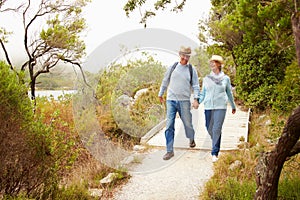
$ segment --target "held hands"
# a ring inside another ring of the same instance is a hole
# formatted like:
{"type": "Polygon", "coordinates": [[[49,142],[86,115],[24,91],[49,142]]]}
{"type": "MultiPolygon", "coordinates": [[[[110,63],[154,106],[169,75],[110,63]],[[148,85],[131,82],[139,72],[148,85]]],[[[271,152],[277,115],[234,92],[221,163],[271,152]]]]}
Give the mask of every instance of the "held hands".
{"type": "Polygon", "coordinates": [[[192,104],[192,106],[194,109],[198,109],[199,105],[199,103],[197,99],[195,99],[192,104]]]}
{"type": "MultiPolygon", "coordinates": [[[[199,105],[199,103],[197,99],[195,99],[192,104],[192,106],[194,109],[198,109],[199,105]]],[[[160,103],[162,103],[162,105],[165,101],[163,97],[161,96],[159,96],[160,103]]]]}

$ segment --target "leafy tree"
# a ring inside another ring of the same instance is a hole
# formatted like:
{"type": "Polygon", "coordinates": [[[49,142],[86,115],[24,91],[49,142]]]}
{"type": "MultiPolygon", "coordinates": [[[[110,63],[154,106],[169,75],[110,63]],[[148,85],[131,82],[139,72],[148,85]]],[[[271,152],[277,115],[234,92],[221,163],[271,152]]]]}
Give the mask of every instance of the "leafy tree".
{"type": "Polygon", "coordinates": [[[293,5],[292,1],[277,1],[267,2],[255,0],[251,1],[244,0],[242,1],[233,0],[229,1],[212,1],[213,6],[210,18],[206,25],[203,25],[204,29],[208,29],[211,36],[217,43],[217,44],[209,48],[209,52],[213,52],[218,48],[222,50],[224,56],[229,54],[228,58],[232,58],[236,66],[236,76],[234,80],[238,97],[245,102],[246,105],[260,109],[264,109],[270,106],[275,96],[275,86],[283,80],[286,67],[290,65],[295,57],[294,39],[292,33],[290,16],[292,15],[292,9],[293,5]]]}
{"type": "MultiPolygon", "coordinates": [[[[22,13],[22,18],[23,26],[24,34],[23,38],[24,44],[24,50],[27,57],[25,62],[21,66],[17,66],[23,71],[28,70],[30,77],[30,82],[31,94],[33,101],[35,98],[35,87],[37,78],[40,74],[47,73],[59,64],[64,63],[74,65],[81,69],[80,59],[85,55],[85,45],[80,34],[85,30],[86,26],[84,18],[81,17],[82,9],[90,0],[74,0],[70,1],[56,0],[40,0],[37,5],[35,1],[27,0],[20,3],[17,9],[4,8],[6,1],[1,1],[1,11],[8,11],[12,10],[22,13]],[[39,27],[41,21],[43,26],[39,27]]],[[[9,55],[5,47],[5,43],[7,42],[9,32],[5,31],[5,29],[0,29],[0,43],[7,62],[14,71],[16,68],[11,61],[9,55]]]]}

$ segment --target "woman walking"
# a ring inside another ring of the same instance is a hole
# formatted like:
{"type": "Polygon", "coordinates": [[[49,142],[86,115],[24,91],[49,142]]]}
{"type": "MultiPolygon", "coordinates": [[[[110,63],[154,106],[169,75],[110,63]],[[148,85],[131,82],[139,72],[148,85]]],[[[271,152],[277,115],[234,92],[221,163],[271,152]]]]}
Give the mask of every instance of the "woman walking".
{"type": "Polygon", "coordinates": [[[230,104],[232,109],[232,114],[235,114],[236,108],[231,88],[231,83],[230,79],[222,70],[222,66],[224,62],[222,57],[218,55],[213,55],[210,60],[209,67],[210,65],[211,70],[210,74],[206,76],[203,80],[202,89],[200,93],[199,103],[204,103],[205,125],[208,132],[212,140],[212,148],[211,153],[213,162],[217,162],[220,149],[222,130],[223,123],[225,118],[228,100],[230,104]]]}

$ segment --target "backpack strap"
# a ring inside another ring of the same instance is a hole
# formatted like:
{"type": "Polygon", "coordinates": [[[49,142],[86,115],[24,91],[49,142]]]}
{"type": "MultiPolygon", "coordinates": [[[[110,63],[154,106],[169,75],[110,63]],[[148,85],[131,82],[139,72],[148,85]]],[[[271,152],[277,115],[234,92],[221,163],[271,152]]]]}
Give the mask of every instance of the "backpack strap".
{"type": "MultiPolygon", "coordinates": [[[[192,65],[190,64],[187,66],[189,67],[190,75],[190,84],[192,87],[192,82],[193,72],[192,65]]],[[[178,63],[179,62],[175,62],[172,67],[170,72],[169,79],[170,81],[171,75],[175,69],[178,63]]]]}
{"type": "Polygon", "coordinates": [[[192,65],[191,64],[187,65],[189,66],[190,76],[190,84],[192,87],[193,83],[192,85],[193,72],[192,65]]]}
{"type": "Polygon", "coordinates": [[[179,62],[175,62],[172,67],[169,75],[169,82],[171,77],[171,76],[176,67],[178,63],[179,62]]]}

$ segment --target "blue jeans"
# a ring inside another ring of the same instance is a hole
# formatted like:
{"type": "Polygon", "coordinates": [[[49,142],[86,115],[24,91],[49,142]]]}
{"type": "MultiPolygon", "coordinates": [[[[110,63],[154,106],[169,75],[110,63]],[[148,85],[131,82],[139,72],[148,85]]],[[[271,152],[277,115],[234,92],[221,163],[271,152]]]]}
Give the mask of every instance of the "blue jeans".
{"type": "Polygon", "coordinates": [[[173,152],[174,137],[175,127],[174,128],[175,123],[176,113],[178,112],[184,126],[186,137],[190,139],[190,141],[194,140],[194,134],[195,134],[192,123],[192,115],[190,110],[191,108],[191,104],[190,100],[184,101],[167,100],[166,104],[167,106],[167,118],[165,135],[166,141],[166,146],[167,152],[173,152]]]}
{"type": "Polygon", "coordinates": [[[212,140],[212,148],[211,155],[215,155],[218,156],[220,149],[221,138],[222,132],[222,128],[226,113],[226,109],[216,109],[214,110],[205,110],[205,118],[206,122],[205,125],[208,132],[212,140]]]}

